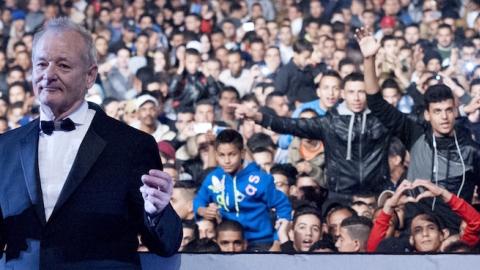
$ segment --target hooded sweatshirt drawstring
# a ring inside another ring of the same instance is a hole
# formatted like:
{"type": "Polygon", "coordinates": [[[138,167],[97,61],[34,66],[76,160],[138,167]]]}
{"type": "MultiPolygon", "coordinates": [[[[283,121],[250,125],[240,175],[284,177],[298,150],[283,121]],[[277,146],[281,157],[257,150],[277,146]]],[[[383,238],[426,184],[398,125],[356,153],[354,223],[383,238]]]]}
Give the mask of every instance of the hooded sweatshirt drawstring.
{"type": "Polygon", "coordinates": [[[350,120],[348,132],[347,152],[346,160],[351,160],[352,143],[353,131],[354,122],[355,114],[352,114],[350,120]]]}

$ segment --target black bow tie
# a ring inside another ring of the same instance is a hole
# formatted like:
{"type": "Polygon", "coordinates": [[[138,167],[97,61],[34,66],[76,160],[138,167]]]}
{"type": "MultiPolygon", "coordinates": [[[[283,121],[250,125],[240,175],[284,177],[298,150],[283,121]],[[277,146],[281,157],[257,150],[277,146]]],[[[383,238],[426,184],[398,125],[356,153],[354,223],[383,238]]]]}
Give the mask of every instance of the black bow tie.
{"type": "Polygon", "coordinates": [[[59,121],[41,121],[40,123],[40,127],[44,134],[50,135],[56,130],[70,131],[75,130],[75,124],[70,118],[66,118],[66,119],[59,121]]]}

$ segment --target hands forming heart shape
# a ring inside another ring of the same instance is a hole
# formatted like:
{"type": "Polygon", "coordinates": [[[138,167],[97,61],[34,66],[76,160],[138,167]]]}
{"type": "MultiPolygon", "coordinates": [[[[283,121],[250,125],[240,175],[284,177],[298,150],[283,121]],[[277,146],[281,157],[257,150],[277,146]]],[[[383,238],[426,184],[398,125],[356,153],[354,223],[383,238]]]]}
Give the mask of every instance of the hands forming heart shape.
{"type": "Polygon", "coordinates": [[[391,213],[396,206],[402,205],[408,203],[416,203],[425,198],[441,196],[444,201],[448,201],[451,197],[452,194],[445,189],[441,187],[436,185],[429,180],[420,179],[416,179],[413,183],[405,179],[398,187],[393,196],[386,201],[384,207],[384,212],[391,213]],[[424,191],[415,197],[411,195],[409,191],[413,190],[421,187],[424,191]]]}

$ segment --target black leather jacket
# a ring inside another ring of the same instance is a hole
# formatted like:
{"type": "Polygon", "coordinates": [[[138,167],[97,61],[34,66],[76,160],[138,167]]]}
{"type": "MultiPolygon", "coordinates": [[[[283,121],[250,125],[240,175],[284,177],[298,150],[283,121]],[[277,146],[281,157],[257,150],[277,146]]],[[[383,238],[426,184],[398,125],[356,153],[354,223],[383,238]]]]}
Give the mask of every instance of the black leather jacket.
{"type": "Polygon", "coordinates": [[[308,119],[296,119],[275,117],[269,114],[263,114],[262,126],[267,127],[278,133],[291,134],[299,137],[323,140],[325,147],[326,175],[329,190],[344,195],[351,195],[361,192],[369,192],[380,193],[385,187],[389,179],[388,158],[388,147],[391,135],[388,129],[384,127],[380,121],[367,110],[362,113],[352,113],[343,103],[323,117],[308,119]]]}

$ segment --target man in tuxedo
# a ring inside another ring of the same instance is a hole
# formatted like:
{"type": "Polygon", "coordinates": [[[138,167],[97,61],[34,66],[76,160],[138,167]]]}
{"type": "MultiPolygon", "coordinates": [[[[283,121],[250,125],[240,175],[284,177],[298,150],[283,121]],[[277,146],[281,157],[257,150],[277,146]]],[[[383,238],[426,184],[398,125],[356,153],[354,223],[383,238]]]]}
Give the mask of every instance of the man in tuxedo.
{"type": "Polygon", "coordinates": [[[140,262],[136,250],[138,246],[137,234],[141,235],[142,241],[151,251],[164,256],[170,256],[178,250],[182,237],[181,221],[169,203],[173,187],[172,179],[163,171],[156,144],[152,137],[108,116],[96,106],[85,101],[85,93],[94,83],[97,73],[94,45],[88,32],[65,18],[50,20],[34,37],[32,57],[33,63],[32,83],[34,91],[40,103],[40,117],[25,126],[0,136],[0,252],[5,253],[5,269],[140,269],[140,262]]]}

